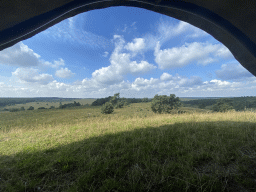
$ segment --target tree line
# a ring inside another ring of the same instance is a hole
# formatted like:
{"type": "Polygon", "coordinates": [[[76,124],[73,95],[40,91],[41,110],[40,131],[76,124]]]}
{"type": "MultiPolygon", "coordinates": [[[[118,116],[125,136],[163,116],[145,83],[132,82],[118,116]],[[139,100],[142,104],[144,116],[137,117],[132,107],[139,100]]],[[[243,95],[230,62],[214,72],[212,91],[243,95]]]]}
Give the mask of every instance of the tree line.
{"type": "Polygon", "coordinates": [[[0,98],[0,107],[10,106],[12,105],[21,104],[25,104],[31,102],[54,102],[65,101],[63,100],[68,101],[73,100],[78,98],[66,98],[50,97],[37,97],[33,98],[0,98]]]}
{"type": "Polygon", "coordinates": [[[230,98],[212,99],[202,99],[186,101],[181,102],[186,106],[197,106],[202,109],[207,108],[205,107],[211,106],[212,110],[215,111],[219,111],[223,110],[218,108],[229,109],[233,109],[237,111],[242,111],[249,108],[256,108],[256,97],[236,97],[234,98],[230,98]]]}
{"type": "Polygon", "coordinates": [[[136,103],[146,102],[150,102],[153,100],[145,97],[146,98],[123,98],[125,97],[120,98],[120,93],[118,93],[115,94],[116,95],[112,96],[107,97],[103,98],[97,99],[90,105],[93,106],[101,106],[105,104],[106,102],[110,102],[113,98],[113,97],[117,96],[117,94],[118,94],[118,100],[119,99],[121,99],[119,100],[127,104],[136,103]]]}

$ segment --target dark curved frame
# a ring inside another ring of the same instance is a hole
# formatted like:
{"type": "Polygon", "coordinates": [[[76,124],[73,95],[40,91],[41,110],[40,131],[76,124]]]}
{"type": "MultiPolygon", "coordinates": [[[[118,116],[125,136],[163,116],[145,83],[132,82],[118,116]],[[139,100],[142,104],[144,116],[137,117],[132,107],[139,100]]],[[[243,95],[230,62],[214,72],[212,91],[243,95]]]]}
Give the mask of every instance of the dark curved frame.
{"type": "Polygon", "coordinates": [[[21,41],[29,38],[63,20],[81,13],[92,10],[116,6],[129,6],[142,8],[166,15],[189,23],[205,31],[210,34],[216,39],[225,45],[239,62],[250,72],[256,77],[256,44],[252,41],[241,31],[233,25],[227,20],[207,9],[194,4],[181,1],[168,1],[142,0],[138,1],[124,0],[114,0],[102,1],[90,0],[88,1],[74,1],[48,12],[32,18],[0,32],[0,51],[13,45],[21,41]]]}

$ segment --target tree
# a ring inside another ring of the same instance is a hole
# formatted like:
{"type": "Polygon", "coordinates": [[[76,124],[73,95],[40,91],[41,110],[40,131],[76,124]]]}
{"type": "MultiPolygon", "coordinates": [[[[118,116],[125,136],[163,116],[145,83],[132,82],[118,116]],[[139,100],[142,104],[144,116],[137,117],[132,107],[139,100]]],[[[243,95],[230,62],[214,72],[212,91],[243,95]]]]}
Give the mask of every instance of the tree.
{"type": "Polygon", "coordinates": [[[78,102],[77,104],[76,101],[74,101],[74,106],[80,106],[82,105],[78,102]]]}
{"type": "Polygon", "coordinates": [[[114,107],[115,106],[116,106],[118,102],[120,99],[120,93],[116,93],[115,95],[114,93],[114,97],[112,97],[111,101],[110,101],[114,107]]]}
{"type": "Polygon", "coordinates": [[[170,96],[169,97],[165,95],[160,95],[160,97],[157,93],[157,95],[155,95],[153,99],[151,104],[151,108],[154,113],[169,113],[174,109],[178,109],[181,105],[181,101],[180,103],[179,97],[176,97],[175,94],[170,94],[170,96]]]}
{"type": "Polygon", "coordinates": [[[118,108],[123,108],[124,104],[125,106],[125,102],[124,98],[120,98],[120,93],[118,93],[114,94],[114,95],[110,101],[112,103],[113,107],[118,108]]]}
{"type": "Polygon", "coordinates": [[[34,110],[34,108],[35,107],[31,106],[26,110],[34,110]]]}
{"type": "Polygon", "coordinates": [[[102,106],[101,111],[101,113],[105,114],[109,114],[113,112],[114,110],[114,108],[112,104],[113,103],[107,102],[102,106]]]}
{"type": "Polygon", "coordinates": [[[232,110],[233,108],[233,107],[230,100],[226,99],[219,99],[215,105],[214,104],[212,110],[218,112],[227,112],[228,110],[232,110]]]}
{"type": "Polygon", "coordinates": [[[25,111],[25,108],[22,106],[20,109],[20,111],[25,111]]]}

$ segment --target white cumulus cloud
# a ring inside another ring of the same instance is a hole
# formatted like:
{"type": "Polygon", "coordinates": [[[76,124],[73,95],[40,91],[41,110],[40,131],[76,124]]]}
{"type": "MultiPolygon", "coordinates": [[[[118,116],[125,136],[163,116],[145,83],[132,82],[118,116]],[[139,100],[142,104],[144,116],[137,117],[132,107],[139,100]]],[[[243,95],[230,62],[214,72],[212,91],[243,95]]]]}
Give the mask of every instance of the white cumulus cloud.
{"type": "Polygon", "coordinates": [[[67,68],[62,68],[58,70],[57,70],[55,74],[57,77],[64,78],[68,78],[72,77],[75,73],[72,73],[71,70],[70,70],[67,68]]]}
{"type": "Polygon", "coordinates": [[[48,84],[51,80],[52,82],[53,78],[52,75],[46,74],[40,74],[38,73],[38,69],[30,68],[17,68],[13,73],[12,71],[12,75],[18,78],[21,82],[26,83],[33,83],[44,84],[48,84]]]}
{"type": "Polygon", "coordinates": [[[167,73],[163,73],[160,78],[163,82],[164,81],[172,79],[172,75],[171,75],[167,73]]]}
{"type": "Polygon", "coordinates": [[[130,43],[126,43],[128,44],[125,46],[126,49],[134,52],[137,52],[145,48],[145,40],[142,38],[136,38],[132,40],[134,41],[130,43]]]}
{"type": "MultiPolygon", "coordinates": [[[[148,63],[148,62],[143,60],[139,62],[135,61],[132,61],[132,59],[133,55],[126,53],[123,52],[125,48],[127,45],[125,47],[125,41],[123,37],[119,35],[114,35],[112,40],[115,40],[115,48],[109,59],[110,63],[111,64],[107,67],[101,67],[103,68],[97,70],[92,73],[92,80],[95,80],[100,83],[105,84],[113,84],[121,82],[123,79],[123,75],[129,74],[133,74],[136,75],[146,73],[150,71],[151,70],[156,68],[157,67],[152,64],[148,63]]],[[[136,44],[136,42],[140,42],[140,40],[135,40],[135,44],[128,44],[128,47],[132,49],[133,50],[138,51],[140,46],[140,43],[136,44]]]]}
{"type": "Polygon", "coordinates": [[[121,82],[123,78],[118,72],[116,72],[113,66],[110,66],[106,67],[102,67],[101,69],[97,70],[92,73],[92,78],[98,82],[104,84],[113,84],[121,82]]]}
{"type": "Polygon", "coordinates": [[[54,60],[54,62],[52,63],[47,61],[42,63],[44,64],[42,65],[53,68],[57,68],[61,66],[64,66],[65,65],[65,61],[61,58],[58,59],[60,60],[54,60]]]}
{"type": "Polygon", "coordinates": [[[23,67],[38,66],[40,63],[39,59],[40,57],[41,56],[36,53],[26,45],[25,45],[21,42],[20,42],[0,52],[0,64],[23,67]]]}
{"type": "Polygon", "coordinates": [[[197,64],[206,65],[215,61],[218,61],[216,57],[223,58],[230,58],[233,56],[232,55],[223,44],[218,44],[214,45],[207,42],[205,43],[200,43],[196,42],[190,43],[186,43],[181,47],[176,47],[169,49],[160,50],[160,43],[158,42],[155,48],[155,53],[154,51],[155,58],[155,62],[159,65],[160,69],[166,69],[182,67],[187,65],[193,62],[197,62],[197,64]],[[226,53],[229,52],[229,54],[226,53]]]}

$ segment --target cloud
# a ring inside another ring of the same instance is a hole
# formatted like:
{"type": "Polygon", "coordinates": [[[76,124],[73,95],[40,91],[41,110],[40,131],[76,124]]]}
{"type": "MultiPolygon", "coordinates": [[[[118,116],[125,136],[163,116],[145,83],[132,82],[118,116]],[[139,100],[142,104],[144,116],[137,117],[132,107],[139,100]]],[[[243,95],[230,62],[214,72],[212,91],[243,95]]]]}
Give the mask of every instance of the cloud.
{"type": "Polygon", "coordinates": [[[143,60],[139,62],[135,61],[131,61],[133,55],[132,55],[128,53],[124,53],[124,47],[128,47],[134,50],[138,50],[141,45],[141,40],[134,40],[135,44],[129,44],[125,45],[125,41],[123,37],[119,35],[115,35],[114,34],[113,39],[115,42],[115,48],[109,59],[110,63],[110,66],[106,67],[101,67],[103,68],[97,70],[92,73],[92,79],[95,80],[100,83],[105,84],[111,84],[120,83],[123,79],[123,75],[130,74],[136,75],[146,73],[150,71],[151,70],[156,68],[157,67],[152,64],[148,63],[148,62],[143,60]]]}
{"type": "Polygon", "coordinates": [[[50,38],[61,41],[62,42],[67,42],[72,43],[79,44],[93,48],[104,48],[104,49],[108,48],[111,43],[109,40],[104,37],[84,30],[81,26],[85,21],[86,23],[86,15],[89,13],[83,13],[76,16],[66,19],[42,32],[42,35],[44,35],[50,38]]]}
{"type": "Polygon", "coordinates": [[[115,70],[113,66],[109,66],[107,67],[102,67],[101,69],[97,70],[92,73],[92,78],[98,82],[104,84],[113,84],[121,82],[123,78],[118,72],[115,72],[115,70]]]}
{"type": "Polygon", "coordinates": [[[185,37],[183,37],[184,39],[193,38],[191,39],[207,36],[209,36],[209,34],[202,30],[190,24],[183,21],[180,21],[176,24],[171,23],[173,22],[160,20],[156,26],[155,26],[157,33],[155,34],[149,33],[144,36],[145,41],[146,45],[146,49],[153,49],[159,41],[161,45],[170,40],[170,39],[180,35],[184,35],[186,33],[185,37]]]}
{"type": "Polygon", "coordinates": [[[12,71],[12,75],[16,77],[23,83],[33,83],[44,84],[48,84],[51,80],[52,82],[53,78],[52,75],[46,74],[38,74],[38,69],[30,68],[17,68],[13,73],[12,71]]]}
{"type": "Polygon", "coordinates": [[[214,45],[207,42],[205,43],[200,43],[196,42],[190,43],[186,43],[181,47],[176,47],[169,49],[160,50],[160,43],[158,42],[155,48],[154,57],[155,55],[155,62],[159,65],[160,69],[167,69],[174,68],[183,67],[193,62],[197,62],[197,64],[206,65],[213,62],[218,61],[217,57],[226,59],[228,58],[232,58],[232,54],[229,51],[224,45],[220,44],[216,44],[214,45]]]}
{"type": "Polygon", "coordinates": [[[222,80],[242,80],[247,79],[251,77],[255,77],[253,75],[240,64],[236,64],[232,63],[234,64],[224,64],[221,66],[221,70],[219,70],[215,71],[216,76],[222,80]]]}
{"type": "Polygon", "coordinates": [[[145,40],[142,38],[137,38],[133,39],[133,42],[129,43],[127,43],[127,44],[124,48],[133,52],[137,52],[145,48],[145,40]]]}
{"type": "Polygon", "coordinates": [[[146,73],[156,68],[156,67],[151,64],[150,64],[146,61],[142,61],[139,63],[135,62],[137,61],[132,61],[131,63],[130,61],[129,68],[129,72],[133,74],[141,74],[146,73]]]}
{"type": "Polygon", "coordinates": [[[203,83],[203,82],[200,77],[196,76],[191,77],[190,79],[186,78],[181,79],[179,83],[179,86],[182,87],[190,87],[190,88],[194,86],[202,85],[203,83]]]}
{"type": "Polygon", "coordinates": [[[36,53],[26,45],[22,42],[20,42],[0,52],[0,64],[11,66],[20,67],[37,67],[44,66],[53,68],[57,68],[60,66],[64,66],[65,64],[63,59],[59,57],[59,60],[54,60],[53,64],[52,62],[42,60],[40,55],[36,53]]]}
{"type": "Polygon", "coordinates": [[[125,27],[122,31],[122,32],[126,32],[127,26],[125,23],[125,27]]]}
{"type": "Polygon", "coordinates": [[[5,65],[23,67],[38,66],[40,63],[39,58],[41,57],[31,49],[29,49],[27,45],[25,45],[21,42],[20,42],[0,52],[0,64],[4,64],[5,65]]]}
{"type": "Polygon", "coordinates": [[[167,73],[163,73],[160,78],[163,82],[164,81],[172,79],[172,75],[171,75],[167,73]]]}
{"type": "Polygon", "coordinates": [[[103,57],[107,57],[109,53],[109,52],[106,51],[106,53],[105,51],[103,57]]]}
{"type": "Polygon", "coordinates": [[[63,69],[65,68],[61,68],[61,69],[56,71],[55,75],[58,77],[63,78],[68,78],[72,77],[75,73],[72,73],[71,70],[70,70],[67,68],[63,69]]]}
{"type": "MultiPolygon", "coordinates": [[[[14,85],[6,84],[4,82],[0,82],[0,87],[1,89],[0,96],[11,96],[16,95],[30,97],[50,96],[61,97],[82,97],[93,98],[100,97],[98,98],[107,97],[117,92],[121,93],[121,97],[128,97],[132,98],[145,97],[153,98],[155,94],[166,95],[174,94],[179,97],[190,96],[198,97],[199,96],[209,97],[224,96],[243,96],[246,92],[246,95],[255,95],[256,81],[244,82],[232,82],[214,79],[202,83],[200,77],[191,77],[181,76],[177,74],[171,77],[165,74],[166,75],[161,75],[160,78],[153,78],[147,79],[139,77],[132,82],[126,81],[120,81],[119,83],[111,84],[102,84],[94,79],[85,79],[72,84],[63,83],[55,80],[48,83],[41,84],[18,82],[14,85]],[[169,80],[160,80],[165,77],[169,77],[169,80]]],[[[24,80],[28,81],[38,79],[32,77],[40,76],[35,69],[30,71],[29,70],[30,78],[24,80]]],[[[23,70],[22,74],[24,74],[23,70]]]]}
{"type": "Polygon", "coordinates": [[[60,57],[58,62],[58,60],[54,60],[54,62],[53,63],[46,61],[41,63],[44,65],[48,67],[55,68],[57,68],[61,66],[65,66],[65,61],[61,58],[60,57]]]}
{"type": "Polygon", "coordinates": [[[203,82],[201,78],[197,76],[193,76],[189,79],[188,77],[182,77],[177,74],[175,75],[177,76],[173,76],[167,73],[163,73],[160,77],[160,80],[163,81],[168,81],[165,83],[161,83],[161,87],[163,88],[167,85],[171,85],[178,88],[179,87],[191,87],[201,85],[203,84],[203,82]]]}
{"type": "Polygon", "coordinates": [[[223,81],[215,79],[213,80],[212,80],[208,83],[210,84],[214,84],[220,87],[223,86],[227,86],[231,85],[231,83],[226,81],[223,81]]]}
{"type": "Polygon", "coordinates": [[[131,84],[131,88],[137,90],[137,91],[144,90],[145,90],[151,87],[151,89],[155,87],[153,86],[159,82],[159,79],[150,78],[148,81],[148,79],[140,78],[136,78],[134,82],[131,84]]]}

